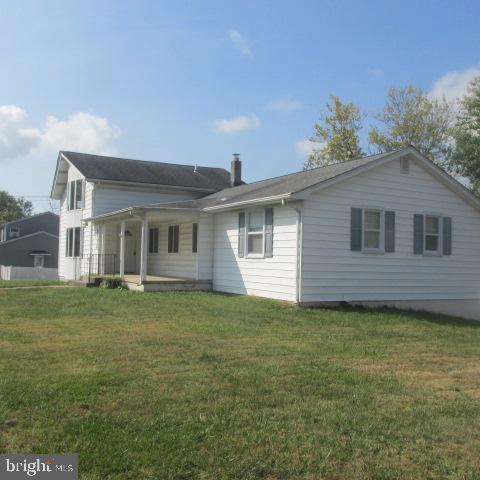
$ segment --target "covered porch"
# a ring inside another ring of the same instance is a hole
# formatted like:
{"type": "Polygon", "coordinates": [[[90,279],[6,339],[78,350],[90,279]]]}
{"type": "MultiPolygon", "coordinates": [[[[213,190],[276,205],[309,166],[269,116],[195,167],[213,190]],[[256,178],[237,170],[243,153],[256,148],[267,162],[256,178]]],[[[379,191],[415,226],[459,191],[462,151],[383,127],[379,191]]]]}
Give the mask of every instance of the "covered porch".
{"type": "Polygon", "coordinates": [[[192,290],[212,290],[212,241],[213,229],[211,216],[189,209],[148,208],[144,207],[103,215],[90,220],[92,236],[90,247],[88,270],[88,277],[120,276],[124,286],[132,290],[141,291],[192,290]]]}

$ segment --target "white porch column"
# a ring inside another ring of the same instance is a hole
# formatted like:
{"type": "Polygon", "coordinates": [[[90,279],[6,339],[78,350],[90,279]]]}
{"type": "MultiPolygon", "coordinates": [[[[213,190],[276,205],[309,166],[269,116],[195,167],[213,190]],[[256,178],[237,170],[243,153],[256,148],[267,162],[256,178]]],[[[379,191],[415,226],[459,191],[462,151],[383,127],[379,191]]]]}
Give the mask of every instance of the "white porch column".
{"type": "Polygon", "coordinates": [[[149,224],[147,215],[146,214],[142,221],[141,240],[141,250],[140,273],[140,281],[142,284],[145,280],[147,275],[148,251],[148,242],[149,224]]]}
{"type": "Polygon", "coordinates": [[[120,276],[123,280],[125,272],[125,232],[126,222],[122,220],[121,224],[120,235],[120,255],[119,270],[120,276]]]}

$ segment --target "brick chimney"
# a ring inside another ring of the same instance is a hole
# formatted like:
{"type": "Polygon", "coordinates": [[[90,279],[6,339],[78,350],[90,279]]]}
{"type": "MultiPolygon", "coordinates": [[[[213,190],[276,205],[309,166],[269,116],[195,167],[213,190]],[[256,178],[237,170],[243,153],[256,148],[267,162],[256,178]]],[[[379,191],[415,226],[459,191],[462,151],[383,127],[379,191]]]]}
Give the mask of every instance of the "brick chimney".
{"type": "Polygon", "coordinates": [[[231,185],[232,187],[237,186],[242,184],[241,173],[242,162],[240,160],[240,154],[236,153],[234,154],[233,155],[233,159],[231,163],[231,185]]]}

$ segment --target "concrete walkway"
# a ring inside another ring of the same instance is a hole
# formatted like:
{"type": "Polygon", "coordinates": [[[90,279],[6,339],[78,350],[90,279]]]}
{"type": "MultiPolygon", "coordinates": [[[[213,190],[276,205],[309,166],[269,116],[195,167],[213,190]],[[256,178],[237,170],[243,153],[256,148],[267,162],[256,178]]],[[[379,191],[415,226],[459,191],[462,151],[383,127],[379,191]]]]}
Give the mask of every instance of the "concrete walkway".
{"type": "Polygon", "coordinates": [[[0,287],[0,291],[19,290],[43,288],[75,288],[75,286],[73,285],[34,285],[30,286],[26,286],[6,287],[0,287]]]}

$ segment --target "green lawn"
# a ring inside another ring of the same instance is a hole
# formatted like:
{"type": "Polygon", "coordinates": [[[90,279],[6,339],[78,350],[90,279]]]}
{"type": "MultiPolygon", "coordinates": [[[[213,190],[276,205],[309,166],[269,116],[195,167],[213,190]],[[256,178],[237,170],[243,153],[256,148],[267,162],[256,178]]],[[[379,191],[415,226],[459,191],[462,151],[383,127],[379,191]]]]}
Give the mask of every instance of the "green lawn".
{"type": "Polygon", "coordinates": [[[32,280],[0,280],[0,288],[28,287],[35,286],[40,286],[61,285],[66,283],[61,281],[55,280],[44,280],[40,279],[32,280]]]}
{"type": "Polygon", "coordinates": [[[480,472],[480,325],[432,315],[360,310],[303,310],[270,300],[203,293],[181,294],[142,294],[117,290],[40,288],[25,290],[0,291],[0,450],[7,452],[79,452],[81,479],[270,479],[479,479],[480,472]]]}

